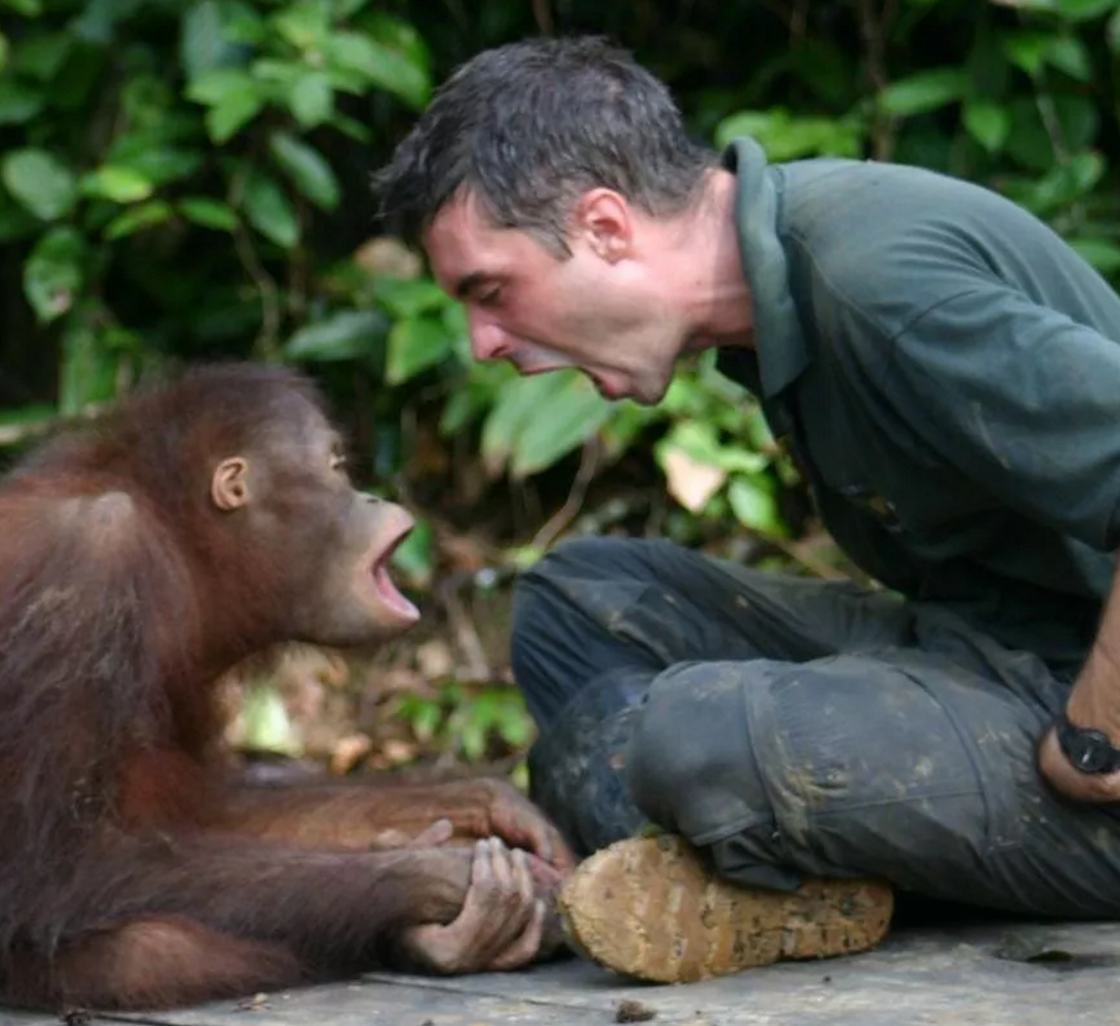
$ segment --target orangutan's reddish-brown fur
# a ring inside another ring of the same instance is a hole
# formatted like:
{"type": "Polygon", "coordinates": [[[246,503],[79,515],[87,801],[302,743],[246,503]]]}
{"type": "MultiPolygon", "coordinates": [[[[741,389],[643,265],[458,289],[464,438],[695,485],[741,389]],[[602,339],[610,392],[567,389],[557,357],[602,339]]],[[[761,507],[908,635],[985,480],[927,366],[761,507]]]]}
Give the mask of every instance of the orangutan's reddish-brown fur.
{"type": "Polygon", "coordinates": [[[329,785],[289,789],[239,787],[224,780],[214,750],[223,730],[212,684],[229,667],[284,640],[375,642],[402,627],[371,624],[369,638],[352,637],[354,608],[331,612],[328,569],[344,557],[340,521],[356,510],[375,536],[383,516],[326,469],[282,458],[326,429],[317,396],[302,377],[274,367],[232,366],[202,369],[169,386],[133,399],[94,425],[49,442],[10,473],[0,493],[0,1002],[43,1007],[155,1007],[252,992],[395,961],[399,934],[415,924],[447,923],[458,915],[470,882],[471,849],[452,846],[379,851],[386,830],[413,837],[444,817],[466,838],[498,834],[547,858],[556,837],[528,804],[499,782],[476,781],[422,788],[329,785]],[[220,458],[251,452],[256,500],[265,481],[264,514],[230,515],[211,501],[211,472],[220,458]]]}

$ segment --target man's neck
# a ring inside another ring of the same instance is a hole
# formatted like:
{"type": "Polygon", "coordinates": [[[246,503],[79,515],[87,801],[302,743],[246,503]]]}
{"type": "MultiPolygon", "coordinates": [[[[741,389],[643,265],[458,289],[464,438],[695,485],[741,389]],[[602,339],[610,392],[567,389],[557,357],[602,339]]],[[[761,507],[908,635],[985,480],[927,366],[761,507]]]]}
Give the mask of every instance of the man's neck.
{"type": "Polygon", "coordinates": [[[736,196],[736,180],[734,175],[724,169],[714,169],[709,173],[704,196],[690,216],[691,220],[682,238],[681,269],[692,278],[685,300],[690,320],[695,325],[686,348],[692,350],[730,346],[753,347],[753,315],[750,290],[741,263],[735,214],[736,196]]]}

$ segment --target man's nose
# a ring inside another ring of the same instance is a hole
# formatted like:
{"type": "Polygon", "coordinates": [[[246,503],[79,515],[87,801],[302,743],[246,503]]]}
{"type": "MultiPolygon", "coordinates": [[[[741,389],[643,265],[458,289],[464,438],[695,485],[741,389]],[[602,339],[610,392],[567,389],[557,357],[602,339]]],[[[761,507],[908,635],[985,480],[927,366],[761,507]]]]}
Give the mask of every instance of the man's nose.
{"type": "Polygon", "coordinates": [[[507,357],[512,349],[509,337],[503,329],[492,321],[472,314],[469,320],[469,326],[472,354],[477,361],[492,361],[507,357]]]}

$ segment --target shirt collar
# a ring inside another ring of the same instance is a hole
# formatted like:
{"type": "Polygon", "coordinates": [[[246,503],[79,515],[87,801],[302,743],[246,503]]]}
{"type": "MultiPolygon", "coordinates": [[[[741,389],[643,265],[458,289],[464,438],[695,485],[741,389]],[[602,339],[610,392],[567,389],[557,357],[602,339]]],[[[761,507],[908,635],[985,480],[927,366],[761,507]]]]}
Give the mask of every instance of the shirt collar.
{"type": "MultiPolygon", "coordinates": [[[[809,365],[809,354],[789,285],[789,272],[786,254],[778,235],[781,195],[781,168],[769,165],[762,147],[754,139],[743,137],[732,142],[722,156],[722,165],[737,176],[736,216],[741,264],[751,293],[754,323],[755,351],[758,368],[749,378],[758,380],[763,397],[771,397],[788,387],[809,365]]],[[[721,364],[726,361],[728,369],[745,370],[741,356],[754,355],[739,349],[734,357],[728,349],[721,354],[721,364]]]]}

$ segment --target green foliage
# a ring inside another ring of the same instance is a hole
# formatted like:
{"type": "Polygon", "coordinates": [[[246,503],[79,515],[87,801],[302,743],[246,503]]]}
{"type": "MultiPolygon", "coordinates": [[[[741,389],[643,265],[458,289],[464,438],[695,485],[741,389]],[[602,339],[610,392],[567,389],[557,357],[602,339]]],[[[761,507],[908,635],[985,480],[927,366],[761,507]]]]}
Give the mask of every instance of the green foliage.
{"type": "MultiPolygon", "coordinates": [[[[670,493],[690,517],[730,523],[776,538],[788,532],[779,500],[797,474],[766,432],[757,405],[701,361],[684,371],[657,409],[607,402],[575,372],[520,380],[510,368],[473,363],[464,311],[415,268],[362,256],[371,230],[365,178],[431,96],[433,82],[477,49],[534,31],[531,6],[485,0],[462,17],[407,0],[376,6],[364,0],[207,0],[183,6],[160,0],[5,0],[0,42],[0,240],[18,247],[18,281],[35,331],[52,342],[58,369],[48,389],[61,411],[104,400],[153,363],[223,354],[306,363],[355,403],[371,401],[382,423],[420,399],[446,439],[469,436],[490,479],[531,479],[595,441],[599,471],[631,451],[647,451],[662,469],[670,493]]],[[[580,3],[556,12],[555,30],[602,30],[632,47],[676,89],[695,132],[720,145],[749,131],[776,161],[824,155],[909,161],[983,182],[1044,217],[1105,275],[1120,277],[1120,197],[1114,188],[1119,157],[1120,0],[900,0],[899,4],[731,5],[715,10],[637,0],[631,8],[580,3]]],[[[385,440],[365,438],[371,469],[403,466],[403,442],[385,440]]],[[[0,340],[0,359],[29,342],[0,340]]]]}
{"type": "Polygon", "coordinates": [[[505,750],[522,750],[531,742],[534,729],[520,692],[509,686],[489,686],[471,687],[452,681],[443,685],[435,697],[413,694],[402,696],[396,713],[411,729],[417,741],[426,747],[434,747],[472,763],[498,756],[505,750]]]}
{"type": "MultiPolygon", "coordinates": [[[[180,6],[160,0],[9,2],[0,40],[0,117],[0,240],[20,246],[22,293],[57,354],[57,378],[43,389],[59,396],[59,410],[108,398],[153,364],[205,355],[277,358],[330,351],[349,345],[348,357],[382,348],[389,325],[378,311],[329,302],[320,275],[339,259],[356,267],[347,252],[312,247],[316,216],[338,212],[345,189],[338,162],[346,147],[369,139],[368,104],[382,97],[389,119],[421,108],[431,93],[428,51],[412,26],[363,2],[213,0],[180,6]]],[[[0,359],[17,343],[0,342],[0,359]]],[[[350,232],[347,247],[364,241],[350,232]]]]}

